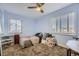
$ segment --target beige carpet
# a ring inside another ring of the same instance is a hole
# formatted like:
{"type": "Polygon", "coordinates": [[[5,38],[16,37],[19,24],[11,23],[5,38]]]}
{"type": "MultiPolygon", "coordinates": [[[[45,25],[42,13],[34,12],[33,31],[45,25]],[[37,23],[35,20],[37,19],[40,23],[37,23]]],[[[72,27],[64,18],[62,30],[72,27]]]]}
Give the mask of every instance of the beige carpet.
{"type": "Polygon", "coordinates": [[[3,56],[66,56],[67,54],[67,49],[66,49],[62,47],[56,46],[51,48],[46,45],[42,44],[40,44],[27,48],[23,48],[23,49],[18,45],[14,45],[7,48],[3,49],[3,56]]]}

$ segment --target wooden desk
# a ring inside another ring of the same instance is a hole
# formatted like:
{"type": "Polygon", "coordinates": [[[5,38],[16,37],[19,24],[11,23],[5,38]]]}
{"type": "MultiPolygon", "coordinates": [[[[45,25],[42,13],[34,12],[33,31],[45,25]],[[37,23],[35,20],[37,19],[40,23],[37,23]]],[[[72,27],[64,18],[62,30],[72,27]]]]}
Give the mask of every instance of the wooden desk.
{"type": "Polygon", "coordinates": [[[79,55],[79,40],[69,40],[67,43],[67,45],[69,49],[67,51],[67,56],[71,56],[71,51],[74,51],[74,54],[79,55]]]}

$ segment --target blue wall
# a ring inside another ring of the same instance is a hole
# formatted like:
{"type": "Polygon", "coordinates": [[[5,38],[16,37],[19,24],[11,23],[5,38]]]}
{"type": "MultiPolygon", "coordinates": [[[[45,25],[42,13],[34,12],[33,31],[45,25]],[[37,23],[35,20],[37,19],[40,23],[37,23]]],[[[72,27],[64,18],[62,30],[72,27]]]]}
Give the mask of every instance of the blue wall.
{"type": "Polygon", "coordinates": [[[27,36],[35,34],[34,33],[33,26],[34,28],[34,21],[30,18],[20,15],[15,14],[2,9],[0,15],[2,12],[2,21],[4,21],[3,26],[3,35],[9,35],[10,34],[9,31],[9,21],[10,17],[12,19],[17,19],[22,20],[22,31],[21,35],[23,36],[27,36]]]}

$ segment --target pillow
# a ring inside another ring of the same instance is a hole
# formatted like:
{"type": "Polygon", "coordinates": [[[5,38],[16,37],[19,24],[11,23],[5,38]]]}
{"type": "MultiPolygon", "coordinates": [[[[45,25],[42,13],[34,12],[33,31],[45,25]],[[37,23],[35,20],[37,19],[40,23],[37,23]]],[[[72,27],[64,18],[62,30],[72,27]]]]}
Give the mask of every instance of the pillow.
{"type": "Polygon", "coordinates": [[[47,37],[46,40],[46,44],[50,47],[54,47],[56,44],[56,39],[55,38],[47,37]]]}
{"type": "Polygon", "coordinates": [[[52,38],[53,37],[52,34],[48,33],[44,33],[43,38],[44,39],[46,40],[47,37],[51,37],[52,38]]]}
{"type": "Polygon", "coordinates": [[[29,47],[34,45],[32,43],[31,40],[26,40],[25,43],[25,47],[29,47]]]}
{"type": "Polygon", "coordinates": [[[26,47],[25,46],[26,41],[25,43],[25,41],[30,40],[30,38],[22,37],[21,39],[20,37],[19,43],[22,48],[26,47]]]}
{"type": "Polygon", "coordinates": [[[43,33],[39,32],[40,33],[36,33],[35,36],[38,37],[39,37],[39,42],[40,44],[43,36],[43,33]]]}
{"type": "Polygon", "coordinates": [[[33,45],[35,45],[39,43],[39,37],[35,36],[31,37],[30,39],[33,45]]]}

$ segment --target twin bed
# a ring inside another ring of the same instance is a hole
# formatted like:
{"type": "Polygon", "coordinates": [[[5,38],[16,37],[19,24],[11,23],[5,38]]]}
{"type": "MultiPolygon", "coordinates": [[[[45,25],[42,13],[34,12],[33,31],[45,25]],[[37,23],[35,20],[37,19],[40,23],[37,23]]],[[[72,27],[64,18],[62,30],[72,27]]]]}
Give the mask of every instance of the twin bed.
{"type": "Polygon", "coordinates": [[[59,46],[52,47],[48,47],[47,45],[40,43],[42,44],[38,44],[27,48],[21,48],[18,44],[11,46],[6,49],[3,50],[3,56],[66,56],[67,54],[67,49],[59,46]]]}
{"type": "Polygon", "coordinates": [[[2,50],[3,54],[1,55],[6,56],[66,56],[67,54],[67,49],[59,46],[50,47],[43,43],[46,43],[44,41],[41,43],[39,43],[39,40],[36,40],[39,38],[35,37],[31,37],[32,38],[28,37],[22,37],[20,40],[20,44],[15,44],[11,46],[10,46],[7,48],[3,49],[3,52],[2,50]],[[34,44],[28,47],[25,46],[28,46],[24,44],[28,44],[28,41],[32,39],[34,39],[35,38],[37,39],[31,41],[33,42],[29,44],[33,44],[32,43],[34,44]]]}

